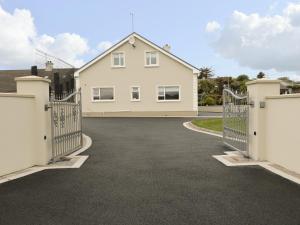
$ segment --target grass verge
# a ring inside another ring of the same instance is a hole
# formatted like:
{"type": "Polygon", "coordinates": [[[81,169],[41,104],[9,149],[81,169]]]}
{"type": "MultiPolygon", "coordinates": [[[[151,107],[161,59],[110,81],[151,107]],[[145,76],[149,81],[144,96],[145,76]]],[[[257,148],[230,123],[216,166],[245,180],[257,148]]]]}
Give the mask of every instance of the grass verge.
{"type": "Polygon", "coordinates": [[[210,119],[196,119],[192,120],[192,124],[193,124],[201,128],[203,128],[214,131],[221,132],[223,131],[223,119],[221,118],[214,118],[210,119]]]}

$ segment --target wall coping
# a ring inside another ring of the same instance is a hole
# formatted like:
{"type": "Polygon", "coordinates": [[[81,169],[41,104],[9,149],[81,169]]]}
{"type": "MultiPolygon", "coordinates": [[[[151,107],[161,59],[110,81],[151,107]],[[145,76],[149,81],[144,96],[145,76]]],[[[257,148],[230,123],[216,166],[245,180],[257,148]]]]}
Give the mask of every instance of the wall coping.
{"type": "Polygon", "coordinates": [[[266,99],[280,99],[295,98],[300,98],[300,94],[283,94],[285,95],[270,96],[266,96],[266,99]]]}
{"type": "Polygon", "coordinates": [[[11,97],[26,98],[35,98],[35,95],[25,94],[10,93],[0,93],[0,97],[11,97]]]}
{"type": "Polygon", "coordinates": [[[15,81],[40,81],[48,83],[51,83],[51,80],[49,79],[37,76],[22,76],[24,77],[19,77],[15,78],[15,81]]]}
{"type": "Polygon", "coordinates": [[[273,84],[271,83],[276,84],[280,84],[281,82],[280,80],[276,80],[264,79],[259,79],[255,80],[246,82],[246,84],[247,86],[257,84],[273,84]]]}

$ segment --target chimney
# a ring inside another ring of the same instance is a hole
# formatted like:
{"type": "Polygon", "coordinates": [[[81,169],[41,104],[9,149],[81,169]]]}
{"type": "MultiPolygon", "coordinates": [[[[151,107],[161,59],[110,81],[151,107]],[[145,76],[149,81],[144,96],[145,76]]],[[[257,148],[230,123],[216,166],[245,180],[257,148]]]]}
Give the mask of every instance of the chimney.
{"type": "Polygon", "coordinates": [[[170,52],[171,48],[172,47],[168,44],[165,44],[163,47],[163,49],[169,52],[170,52]]]}
{"type": "Polygon", "coordinates": [[[37,66],[31,66],[31,75],[38,76],[38,73],[37,66]]]}
{"type": "Polygon", "coordinates": [[[53,70],[53,62],[51,61],[47,61],[45,65],[46,65],[45,70],[46,71],[50,72],[51,71],[53,70]]]}

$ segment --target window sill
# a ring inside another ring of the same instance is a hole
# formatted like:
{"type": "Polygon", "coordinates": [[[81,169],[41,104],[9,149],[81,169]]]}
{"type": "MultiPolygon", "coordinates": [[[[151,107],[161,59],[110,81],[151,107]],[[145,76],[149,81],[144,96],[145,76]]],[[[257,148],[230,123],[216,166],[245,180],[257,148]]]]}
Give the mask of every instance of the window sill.
{"type": "Polygon", "coordinates": [[[159,64],[155,65],[144,65],[144,67],[148,68],[159,67],[159,64]]]}
{"type": "Polygon", "coordinates": [[[126,66],[111,66],[111,68],[126,68],[126,66]]]}
{"type": "Polygon", "coordinates": [[[100,103],[111,102],[115,102],[115,99],[111,100],[92,100],[92,103],[100,103]]]}
{"type": "Polygon", "coordinates": [[[141,100],[140,99],[136,100],[131,99],[131,102],[140,102],[141,100]]]}
{"type": "Polygon", "coordinates": [[[157,100],[158,103],[162,103],[175,102],[179,102],[182,100],[157,100]]]}

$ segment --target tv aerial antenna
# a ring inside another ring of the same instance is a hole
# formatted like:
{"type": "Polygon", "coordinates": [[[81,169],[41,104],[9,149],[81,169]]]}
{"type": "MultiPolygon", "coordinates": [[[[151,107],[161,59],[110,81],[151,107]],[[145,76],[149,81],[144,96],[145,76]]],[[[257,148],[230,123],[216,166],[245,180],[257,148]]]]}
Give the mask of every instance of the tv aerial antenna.
{"type": "Polygon", "coordinates": [[[130,12],[131,19],[131,23],[132,33],[134,32],[134,13],[132,12],[130,12]]]}
{"type": "Polygon", "coordinates": [[[51,62],[58,66],[62,68],[75,68],[75,66],[56,56],[50,54],[46,52],[39,49],[35,49],[36,56],[41,57],[42,57],[44,62],[42,63],[44,67],[45,66],[47,62],[51,62]]]}

